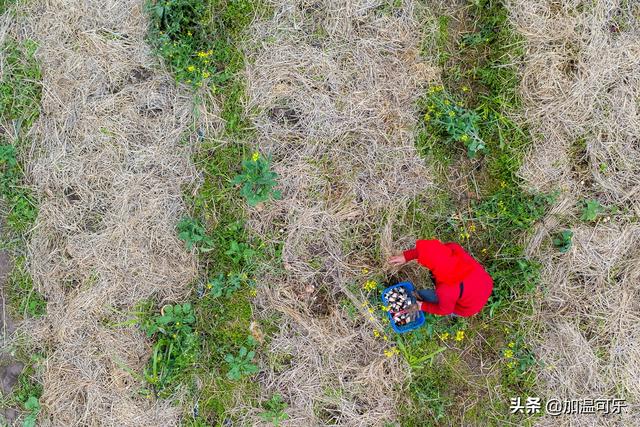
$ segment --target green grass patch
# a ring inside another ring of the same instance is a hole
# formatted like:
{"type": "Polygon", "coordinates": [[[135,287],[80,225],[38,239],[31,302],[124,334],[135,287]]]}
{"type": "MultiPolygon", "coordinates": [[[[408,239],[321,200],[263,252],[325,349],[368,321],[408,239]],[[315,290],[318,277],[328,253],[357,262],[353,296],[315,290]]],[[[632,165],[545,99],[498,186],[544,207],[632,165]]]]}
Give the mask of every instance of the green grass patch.
{"type": "MultiPolygon", "coordinates": [[[[13,268],[7,280],[5,288],[9,310],[13,317],[22,318],[38,317],[46,314],[46,300],[35,288],[27,267],[26,243],[38,213],[37,201],[27,185],[21,156],[26,151],[28,144],[24,137],[39,115],[41,95],[41,71],[35,56],[37,45],[33,40],[18,41],[7,35],[2,46],[3,63],[2,74],[0,81],[0,119],[3,132],[0,131],[0,194],[4,216],[2,241],[4,250],[10,251],[13,259],[13,268]]],[[[35,426],[38,415],[41,409],[39,399],[42,394],[42,386],[37,380],[37,372],[42,356],[38,354],[27,355],[27,346],[18,345],[15,358],[24,363],[24,367],[11,394],[2,397],[2,408],[19,408],[23,413],[21,420],[23,426],[35,426]]],[[[4,12],[13,2],[4,0],[0,5],[0,12],[4,12]]]]}
{"type": "Polygon", "coordinates": [[[461,6],[448,8],[435,18],[432,27],[437,29],[436,34],[429,34],[423,50],[437,58],[443,69],[443,85],[430,88],[419,103],[421,118],[417,131],[416,146],[438,173],[440,190],[416,199],[410,205],[400,233],[461,243],[484,265],[494,279],[494,291],[484,311],[474,318],[453,320],[428,316],[426,328],[397,338],[398,348],[412,367],[412,377],[407,387],[409,396],[401,418],[406,426],[459,424],[490,425],[509,423],[527,425],[532,419],[509,414],[509,398],[535,395],[535,371],[538,365],[524,339],[519,319],[531,310],[531,297],[538,290],[540,265],[525,257],[522,243],[536,222],[546,214],[554,196],[526,192],[517,174],[526,149],[533,141],[526,125],[519,118],[520,109],[518,65],[523,55],[523,40],[508,22],[508,12],[503,1],[475,0],[461,6]],[[495,396],[479,399],[470,408],[460,405],[467,395],[488,393],[487,389],[471,386],[464,376],[478,373],[472,362],[461,359],[461,349],[497,366],[486,379],[495,396]],[[451,185],[450,176],[453,168],[462,169],[457,175],[473,178],[454,184],[466,194],[457,194],[444,190],[451,185]]]}
{"type": "MultiPolygon", "coordinates": [[[[251,302],[256,293],[255,284],[256,266],[266,260],[279,259],[279,249],[251,236],[245,225],[246,206],[264,203],[277,196],[273,189],[277,177],[270,170],[269,162],[251,149],[249,142],[253,132],[243,106],[245,96],[244,83],[239,72],[244,68],[244,57],[239,47],[246,27],[263,8],[261,3],[244,0],[161,0],[147,3],[151,19],[149,41],[173,72],[177,80],[197,87],[199,91],[211,91],[221,106],[221,115],[225,123],[224,131],[217,139],[202,139],[192,161],[204,178],[197,191],[185,189],[184,196],[192,213],[178,223],[176,231],[188,250],[195,250],[199,258],[201,271],[189,302],[181,305],[188,305],[193,321],[181,333],[172,328],[164,332],[151,326],[155,352],[144,372],[152,372],[151,378],[164,378],[158,372],[170,372],[153,391],[169,395],[186,386],[189,398],[185,402],[185,424],[190,426],[221,425],[232,421],[229,411],[236,402],[237,396],[241,396],[246,404],[263,408],[266,417],[276,423],[282,420],[281,402],[274,400],[261,403],[260,386],[254,379],[265,340],[275,327],[273,320],[256,321],[251,302]],[[189,359],[183,364],[174,349],[183,347],[185,340],[189,359]],[[156,353],[169,355],[158,359],[156,353]]],[[[149,332],[147,326],[165,322],[167,315],[152,305],[141,312],[140,325],[149,332]]]]}

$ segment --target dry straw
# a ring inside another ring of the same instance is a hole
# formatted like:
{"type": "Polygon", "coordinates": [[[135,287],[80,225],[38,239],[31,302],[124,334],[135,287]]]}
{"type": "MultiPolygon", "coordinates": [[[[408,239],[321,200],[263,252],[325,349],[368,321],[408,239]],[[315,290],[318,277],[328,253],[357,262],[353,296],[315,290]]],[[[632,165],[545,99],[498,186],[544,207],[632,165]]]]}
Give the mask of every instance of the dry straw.
{"type": "Polygon", "coordinates": [[[544,263],[543,280],[545,287],[538,317],[539,329],[537,356],[544,364],[540,374],[543,396],[564,398],[625,397],[630,407],[619,417],[595,418],[591,415],[541,419],[540,425],[636,425],[640,401],[640,377],[637,368],[640,364],[640,281],[640,227],[636,221],[640,209],[640,116],[637,109],[640,96],[640,5],[636,2],[609,0],[589,2],[581,1],[516,1],[511,2],[512,19],[526,39],[527,51],[522,90],[526,100],[526,116],[534,125],[534,133],[539,134],[521,172],[531,187],[540,190],[560,189],[562,193],[556,207],[539,229],[530,246],[530,252],[538,254],[544,263]],[[568,222],[579,222],[577,204],[584,199],[596,199],[605,205],[616,205],[624,212],[609,221],[601,218],[596,225],[584,224],[574,227],[573,247],[567,255],[560,255],[543,245],[549,234],[568,222]]]}
{"type": "MultiPolygon", "coordinates": [[[[260,314],[280,313],[282,325],[270,345],[269,356],[261,381],[268,393],[280,393],[289,404],[287,425],[336,425],[363,426],[381,425],[395,417],[396,395],[393,390],[406,381],[407,369],[398,358],[388,359],[382,351],[389,344],[373,338],[373,328],[382,329],[362,305],[363,295],[347,287],[361,279],[361,266],[382,266],[383,257],[390,253],[395,212],[403,210],[410,199],[433,188],[429,174],[414,148],[415,100],[437,73],[419,58],[420,27],[416,2],[405,0],[400,8],[381,1],[272,1],[273,15],[269,20],[254,24],[249,31],[247,82],[250,111],[259,111],[254,119],[259,149],[272,157],[284,198],[252,212],[251,227],[265,239],[283,240],[284,271],[271,271],[262,278],[259,297],[260,314]],[[359,310],[355,321],[340,306],[350,302],[359,310]]],[[[246,426],[258,423],[257,410],[252,409],[242,421],[246,426]]]]}
{"type": "Polygon", "coordinates": [[[18,37],[35,39],[39,46],[37,57],[41,63],[43,95],[41,116],[30,133],[33,144],[27,159],[28,175],[41,206],[30,244],[30,269],[36,286],[48,299],[47,315],[41,320],[22,325],[22,330],[30,335],[36,347],[47,351],[43,381],[42,412],[39,425],[163,426],[176,425],[180,409],[138,395],[140,384],[132,372],[140,372],[149,356],[148,342],[134,326],[113,326],[129,318],[136,303],[149,298],[172,300],[182,297],[195,274],[195,261],[176,237],[175,224],[185,210],[181,197],[182,187],[195,179],[187,146],[179,142],[191,119],[191,100],[186,91],[178,90],[168,74],[156,71],[157,65],[144,40],[147,26],[142,2],[117,0],[95,1],[50,0],[33,2],[23,10],[18,37]]]}

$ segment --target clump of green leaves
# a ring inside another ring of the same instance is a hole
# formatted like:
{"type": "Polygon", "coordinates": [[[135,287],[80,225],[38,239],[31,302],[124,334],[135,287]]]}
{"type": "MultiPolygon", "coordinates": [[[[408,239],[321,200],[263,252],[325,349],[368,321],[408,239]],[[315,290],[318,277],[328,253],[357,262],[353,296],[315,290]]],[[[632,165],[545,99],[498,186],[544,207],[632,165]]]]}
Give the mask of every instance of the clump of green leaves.
{"type": "Polygon", "coordinates": [[[425,102],[426,111],[424,118],[428,128],[432,129],[436,133],[447,138],[448,141],[456,141],[464,144],[467,149],[467,153],[470,158],[474,157],[480,152],[485,149],[486,144],[482,139],[480,135],[480,117],[472,110],[465,108],[462,102],[456,100],[441,86],[434,86],[429,89],[425,102]]]}
{"type": "Polygon", "coordinates": [[[596,200],[592,199],[583,201],[583,209],[581,217],[582,220],[591,222],[595,221],[600,213],[604,211],[604,207],[596,200]]]}
{"type": "Polygon", "coordinates": [[[255,352],[253,350],[249,351],[245,346],[242,346],[239,351],[238,355],[228,354],[224,358],[229,366],[229,370],[227,373],[227,378],[231,380],[238,380],[246,376],[250,376],[258,372],[258,366],[253,363],[253,360],[255,356],[255,352]]]}
{"type": "Polygon", "coordinates": [[[38,415],[40,413],[41,407],[39,400],[36,396],[31,395],[24,404],[24,408],[27,412],[26,416],[23,421],[23,427],[35,427],[38,415]]]}
{"type": "Polygon", "coordinates": [[[487,265],[487,270],[492,277],[494,282],[494,288],[487,304],[488,313],[491,317],[496,313],[498,309],[508,307],[515,299],[519,295],[533,292],[536,288],[539,282],[540,272],[540,264],[522,257],[513,259],[507,258],[494,260],[487,265]]]}
{"type": "Polygon", "coordinates": [[[210,291],[213,298],[218,298],[223,297],[228,298],[241,288],[244,284],[248,283],[248,277],[246,273],[230,273],[225,276],[222,272],[207,283],[207,287],[210,291]]]}
{"type": "Polygon", "coordinates": [[[288,414],[285,411],[288,405],[282,398],[281,394],[274,394],[270,400],[266,401],[263,405],[265,411],[260,414],[260,418],[266,422],[270,422],[276,427],[278,427],[281,423],[283,421],[289,418],[288,414]]]}
{"type": "Polygon", "coordinates": [[[556,248],[562,253],[568,252],[571,247],[572,243],[573,232],[570,230],[564,230],[563,232],[557,233],[553,239],[553,243],[556,248]]]}
{"type": "Polygon", "coordinates": [[[196,219],[188,217],[183,217],[177,225],[178,237],[185,242],[187,250],[192,250],[194,247],[204,252],[209,251],[213,249],[213,241],[211,237],[207,235],[205,227],[196,219]]]}
{"type": "Polygon", "coordinates": [[[243,65],[243,56],[233,42],[239,33],[253,17],[253,2],[246,0],[225,1],[221,0],[158,0],[146,2],[151,21],[149,35],[150,42],[170,66],[177,80],[200,87],[205,81],[210,81],[218,85],[224,85],[243,65]]]}
{"type": "Polygon", "coordinates": [[[233,239],[230,243],[229,249],[224,253],[231,258],[234,265],[239,265],[243,263],[248,263],[252,259],[255,254],[255,252],[248,244],[234,240],[233,239]]]}
{"type": "Polygon", "coordinates": [[[270,170],[270,163],[269,159],[262,157],[256,151],[250,159],[243,160],[242,165],[243,171],[233,179],[232,184],[242,186],[240,192],[250,206],[255,206],[262,202],[269,200],[270,198],[277,199],[281,199],[281,193],[273,188],[277,185],[276,180],[278,176],[276,173],[270,170]]]}
{"type": "Polygon", "coordinates": [[[140,318],[140,328],[145,332],[147,336],[155,338],[151,359],[144,371],[144,379],[162,396],[169,395],[180,374],[186,371],[196,360],[199,349],[199,339],[193,328],[196,318],[190,303],[167,305],[162,308],[160,315],[140,318]]]}

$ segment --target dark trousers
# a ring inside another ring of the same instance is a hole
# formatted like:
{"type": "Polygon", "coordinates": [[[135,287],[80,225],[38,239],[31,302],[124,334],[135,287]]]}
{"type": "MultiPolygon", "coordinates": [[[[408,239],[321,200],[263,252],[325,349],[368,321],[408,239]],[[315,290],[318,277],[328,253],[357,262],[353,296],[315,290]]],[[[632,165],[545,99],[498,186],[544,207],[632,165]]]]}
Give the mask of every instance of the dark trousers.
{"type": "Polygon", "coordinates": [[[417,293],[421,298],[423,301],[431,303],[437,304],[439,301],[434,289],[421,289],[423,290],[418,290],[417,293]]]}

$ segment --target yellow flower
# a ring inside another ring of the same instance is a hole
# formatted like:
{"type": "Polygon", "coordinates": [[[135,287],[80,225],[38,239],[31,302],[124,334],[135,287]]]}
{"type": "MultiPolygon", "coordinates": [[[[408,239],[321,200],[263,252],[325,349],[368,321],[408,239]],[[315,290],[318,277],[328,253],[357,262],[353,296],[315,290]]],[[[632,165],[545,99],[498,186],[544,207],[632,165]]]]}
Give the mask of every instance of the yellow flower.
{"type": "Polygon", "coordinates": [[[180,322],[176,322],[176,326],[180,326],[181,323],[180,322]]]}
{"type": "Polygon", "coordinates": [[[383,335],[383,339],[384,341],[388,341],[388,337],[385,335],[383,335]]]}
{"type": "Polygon", "coordinates": [[[512,368],[516,365],[515,364],[512,360],[511,362],[508,362],[507,365],[508,368],[512,368]]]}
{"type": "Polygon", "coordinates": [[[451,103],[450,101],[445,99],[443,103],[444,103],[445,106],[449,106],[451,103]]]}
{"type": "Polygon", "coordinates": [[[197,56],[201,58],[205,58],[209,56],[211,51],[207,52],[201,51],[202,52],[197,52],[197,56]]]}
{"type": "Polygon", "coordinates": [[[457,102],[456,105],[460,107],[463,107],[463,103],[461,102],[457,102]]]}
{"type": "Polygon", "coordinates": [[[375,338],[381,337],[380,336],[380,332],[376,329],[374,329],[373,334],[375,338]]]}
{"type": "Polygon", "coordinates": [[[371,291],[376,289],[377,288],[377,284],[375,281],[371,280],[369,280],[362,285],[362,289],[366,291],[371,291]]]}
{"type": "Polygon", "coordinates": [[[439,85],[440,86],[436,86],[435,89],[436,92],[440,92],[444,90],[443,86],[439,85]]]}
{"type": "Polygon", "coordinates": [[[203,78],[205,78],[205,79],[209,77],[210,77],[210,73],[206,71],[205,70],[202,74],[203,78]]]}
{"type": "Polygon", "coordinates": [[[513,354],[513,350],[509,349],[507,350],[505,350],[503,354],[505,358],[512,358],[514,353],[513,354]]]}
{"type": "Polygon", "coordinates": [[[470,238],[470,234],[467,232],[462,232],[464,233],[460,233],[460,238],[463,239],[468,239],[470,238]]]}
{"type": "Polygon", "coordinates": [[[363,268],[362,270],[362,274],[368,274],[369,270],[367,268],[363,268]]]}
{"type": "Polygon", "coordinates": [[[471,232],[475,232],[476,231],[476,227],[475,224],[472,223],[469,227],[469,231],[471,232]]]}
{"type": "Polygon", "coordinates": [[[187,34],[188,36],[192,36],[192,32],[190,31],[188,31],[187,34]]]}
{"type": "Polygon", "coordinates": [[[508,345],[509,348],[514,348],[515,344],[514,342],[510,342],[508,345]]]}
{"type": "Polygon", "coordinates": [[[207,288],[210,289],[212,289],[212,284],[207,284],[207,288]]]}
{"type": "Polygon", "coordinates": [[[381,308],[381,310],[387,312],[385,311],[389,311],[389,308],[391,307],[382,305],[381,308]]]}
{"type": "Polygon", "coordinates": [[[254,152],[252,156],[252,160],[255,162],[257,162],[260,156],[258,152],[254,152]]]}
{"type": "Polygon", "coordinates": [[[426,113],[424,116],[424,120],[426,121],[430,121],[431,117],[429,113],[426,113]]]}
{"type": "Polygon", "coordinates": [[[449,339],[450,335],[448,332],[446,332],[444,333],[439,337],[444,341],[445,341],[449,339]]]}
{"type": "Polygon", "coordinates": [[[487,254],[488,250],[487,248],[484,248],[480,251],[484,254],[487,254]]]}
{"type": "Polygon", "coordinates": [[[187,71],[190,72],[191,72],[195,71],[195,66],[191,65],[187,67],[187,71]]]}
{"type": "Polygon", "coordinates": [[[455,340],[458,341],[462,341],[464,339],[465,335],[465,334],[464,330],[458,330],[456,333],[455,340]]]}
{"type": "Polygon", "coordinates": [[[367,311],[371,314],[375,313],[374,312],[374,309],[370,307],[369,307],[367,311]]]}
{"type": "Polygon", "coordinates": [[[393,357],[394,355],[399,354],[399,350],[395,347],[390,348],[392,349],[385,349],[384,352],[385,356],[389,358],[393,357]]]}
{"type": "Polygon", "coordinates": [[[463,92],[467,92],[471,89],[467,86],[462,86],[461,88],[463,92]]]}
{"type": "Polygon", "coordinates": [[[462,142],[465,142],[469,140],[469,136],[467,134],[463,134],[460,138],[461,143],[462,142]]]}
{"type": "Polygon", "coordinates": [[[450,117],[455,117],[456,114],[455,113],[452,109],[451,112],[450,110],[448,114],[449,116],[450,117]]]}

